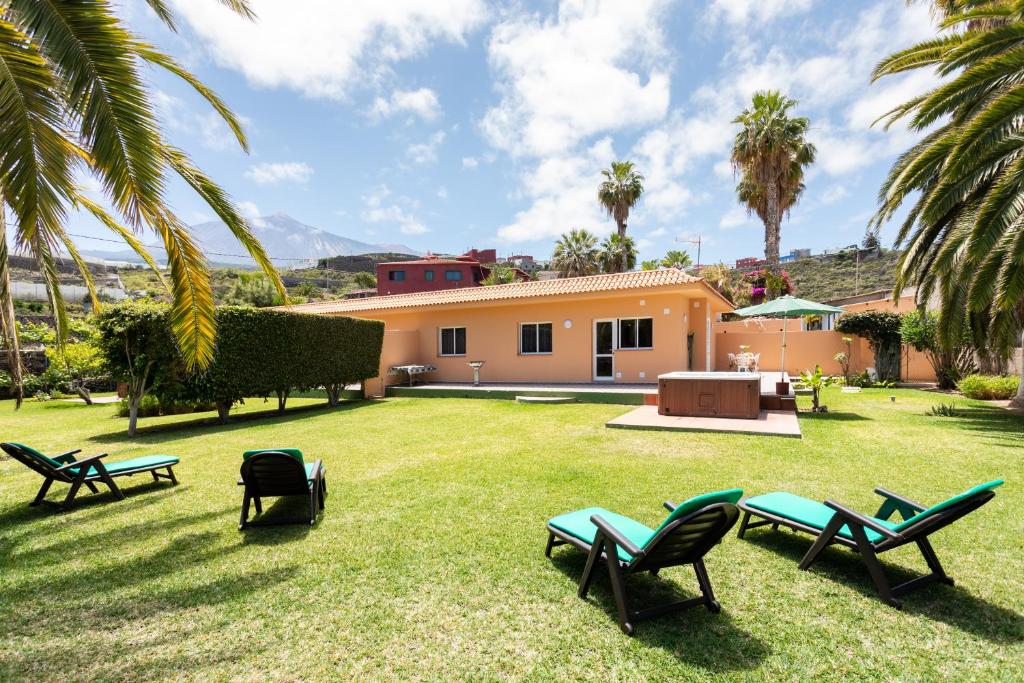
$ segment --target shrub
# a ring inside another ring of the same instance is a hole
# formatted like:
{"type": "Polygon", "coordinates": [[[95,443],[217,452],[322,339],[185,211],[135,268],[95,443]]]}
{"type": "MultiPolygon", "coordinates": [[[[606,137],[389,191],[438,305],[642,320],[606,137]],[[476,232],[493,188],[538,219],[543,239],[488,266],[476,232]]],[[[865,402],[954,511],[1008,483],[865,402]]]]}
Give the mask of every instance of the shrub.
{"type": "Polygon", "coordinates": [[[840,317],[834,329],[845,334],[853,334],[867,339],[874,353],[876,370],[881,381],[898,381],[900,376],[900,337],[901,319],[897,313],[877,311],[865,311],[846,314],[840,317]]]}
{"type": "Polygon", "coordinates": [[[983,375],[973,374],[962,378],[958,384],[958,388],[967,398],[986,400],[1004,400],[1013,398],[1018,390],[1020,378],[1016,376],[983,375]]]}
{"type": "Polygon", "coordinates": [[[948,417],[957,417],[959,413],[956,408],[955,404],[951,403],[947,404],[943,403],[931,406],[927,414],[931,416],[948,417]]]}
{"type": "Polygon", "coordinates": [[[974,371],[974,355],[967,323],[963,324],[959,338],[953,347],[943,343],[938,332],[939,319],[935,312],[915,310],[902,314],[900,331],[902,342],[926,354],[936,376],[938,385],[941,389],[952,389],[960,378],[974,371]]]}

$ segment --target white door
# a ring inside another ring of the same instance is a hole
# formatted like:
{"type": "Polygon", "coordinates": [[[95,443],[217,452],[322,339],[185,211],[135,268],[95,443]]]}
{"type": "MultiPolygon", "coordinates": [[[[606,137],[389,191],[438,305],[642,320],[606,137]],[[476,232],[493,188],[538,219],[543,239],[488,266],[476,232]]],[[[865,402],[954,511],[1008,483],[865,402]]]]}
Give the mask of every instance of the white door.
{"type": "Polygon", "coordinates": [[[594,322],[594,352],[593,375],[594,381],[614,381],[614,353],[616,333],[616,325],[614,320],[599,320],[594,322]]]}

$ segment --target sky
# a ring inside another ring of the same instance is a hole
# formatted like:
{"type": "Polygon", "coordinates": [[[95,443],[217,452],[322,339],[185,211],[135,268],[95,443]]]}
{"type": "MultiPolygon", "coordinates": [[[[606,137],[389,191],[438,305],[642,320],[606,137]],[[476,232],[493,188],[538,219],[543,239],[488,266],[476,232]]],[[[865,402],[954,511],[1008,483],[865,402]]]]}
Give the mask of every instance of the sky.
{"type": "MultiPolygon", "coordinates": [[[[799,102],[794,112],[810,119],[809,139],[817,146],[818,159],[808,172],[805,195],[782,226],[782,250],[836,248],[862,240],[882,179],[894,159],[920,136],[898,125],[887,131],[871,124],[879,115],[939,82],[931,73],[915,73],[870,84],[870,70],[884,56],[935,34],[927,3],[815,0],[577,0],[495,3],[478,0],[252,0],[256,22],[235,17],[215,0],[169,0],[179,17],[179,33],[166,30],[141,0],[121,0],[118,9],[134,31],[173,54],[223,97],[244,120],[252,149],[246,155],[204,101],[170,75],[147,71],[167,136],[226,188],[249,217],[284,212],[304,223],[367,242],[401,242],[422,251],[459,253],[471,247],[548,258],[559,234],[577,226],[605,236],[615,227],[595,200],[601,171],[613,160],[630,159],[644,176],[645,193],[631,214],[628,233],[638,242],[641,259],[656,258],[701,236],[703,264],[763,254],[763,227],[737,204],[729,152],[738,127],[732,122],[758,89],[780,89],[799,102]]],[[[174,209],[190,224],[213,219],[212,211],[180,185],[168,193],[174,209]]],[[[79,217],[73,233],[109,236],[79,217]]],[[[83,249],[114,249],[118,245],[82,240],[83,249]]],[[[895,231],[887,225],[882,243],[891,244],[895,231]]]]}

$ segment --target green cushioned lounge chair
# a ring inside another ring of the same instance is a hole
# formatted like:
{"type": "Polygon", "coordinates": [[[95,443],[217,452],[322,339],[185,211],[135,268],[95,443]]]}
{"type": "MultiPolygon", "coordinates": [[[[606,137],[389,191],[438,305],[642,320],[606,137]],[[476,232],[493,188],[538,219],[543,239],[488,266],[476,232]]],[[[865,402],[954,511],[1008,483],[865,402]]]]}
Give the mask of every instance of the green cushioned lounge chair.
{"type": "Polygon", "coordinates": [[[657,529],[652,529],[634,520],[598,507],[588,508],[553,517],[547,524],[549,536],[545,553],[549,557],[554,546],[570,544],[589,554],[579,586],[578,596],[586,599],[598,560],[604,560],[607,565],[621,628],[627,635],[632,635],[635,623],[690,607],[703,605],[713,612],[720,612],[720,605],[715,599],[703,559],[709,550],[718,543],[735,523],[739,515],[736,504],[743,494],[741,490],[734,489],[697,496],[677,505],[667,502],[663,505],[671,512],[657,529]],[[692,564],[702,593],[699,597],[637,611],[629,608],[622,575],[648,571],[655,575],[664,567],[692,564]]]}
{"type": "Polygon", "coordinates": [[[1002,484],[1003,480],[995,480],[974,487],[930,507],[913,501],[881,488],[874,491],[885,499],[874,517],[863,515],[832,500],[826,500],[822,503],[785,492],[776,492],[745,499],[738,505],[744,513],[738,534],[741,539],[747,529],[766,525],[783,526],[818,537],[800,562],[800,569],[807,570],[826,547],[833,543],[844,545],[859,552],[883,601],[895,607],[900,608],[899,596],[933,582],[954,583],[944,570],[927,537],[982,506],[994,497],[994,489],[1002,484]],[[876,555],[909,543],[915,543],[926,561],[931,573],[891,587],[876,555]],[[897,512],[903,521],[890,521],[897,512]],[[750,522],[752,516],[762,521],[750,522]]]}
{"type": "Polygon", "coordinates": [[[99,481],[106,485],[118,500],[123,500],[125,496],[114,481],[114,478],[148,472],[152,474],[154,480],[167,479],[177,484],[172,468],[179,463],[179,458],[166,455],[144,456],[112,463],[103,463],[101,459],[107,457],[105,453],[77,460],[74,456],[82,451],[77,449],[55,456],[48,456],[29,446],[13,442],[0,443],[0,448],[12,457],[44,477],[44,481],[31,505],[36,506],[45,501],[45,497],[54,480],[70,484],[70,488],[59,508],[68,509],[83,485],[93,493],[99,492],[94,482],[99,481]]]}
{"type": "Polygon", "coordinates": [[[324,510],[324,498],[327,492],[326,481],[326,471],[320,460],[310,463],[306,463],[300,450],[291,448],[249,450],[244,453],[238,484],[245,487],[239,526],[240,531],[248,526],[296,523],[315,524],[318,509],[324,510]],[[262,497],[303,496],[308,498],[308,515],[301,518],[260,520],[249,521],[250,504],[254,503],[257,515],[262,514],[262,497]]]}

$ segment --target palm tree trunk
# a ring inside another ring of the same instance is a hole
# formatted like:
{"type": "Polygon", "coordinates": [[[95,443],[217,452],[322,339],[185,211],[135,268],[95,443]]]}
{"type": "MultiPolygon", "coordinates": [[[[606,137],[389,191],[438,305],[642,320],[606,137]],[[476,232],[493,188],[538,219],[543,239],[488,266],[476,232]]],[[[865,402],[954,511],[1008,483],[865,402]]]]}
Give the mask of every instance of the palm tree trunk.
{"type": "Polygon", "coordinates": [[[0,194],[0,340],[6,349],[8,357],[9,373],[12,383],[12,389],[15,393],[16,407],[20,408],[23,398],[23,370],[21,361],[20,346],[17,334],[7,246],[5,209],[2,194],[0,194]]]}
{"type": "Polygon", "coordinates": [[[1022,348],[1019,360],[1019,367],[1020,381],[1017,393],[1014,399],[1011,399],[1010,406],[1014,408],[1024,410],[1024,348],[1022,348]]]}
{"type": "Polygon", "coordinates": [[[777,182],[771,182],[766,188],[766,206],[767,220],[765,224],[765,255],[768,271],[776,277],[779,273],[779,256],[780,226],[781,218],[779,208],[779,190],[777,182]]]}
{"type": "Polygon", "coordinates": [[[625,249],[625,240],[627,227],[625,220],[617,221],[618,235],[620,239],[620,252],[617,260],[618,260],[617,272],[625,272],[627,255],[625,249]]]}

